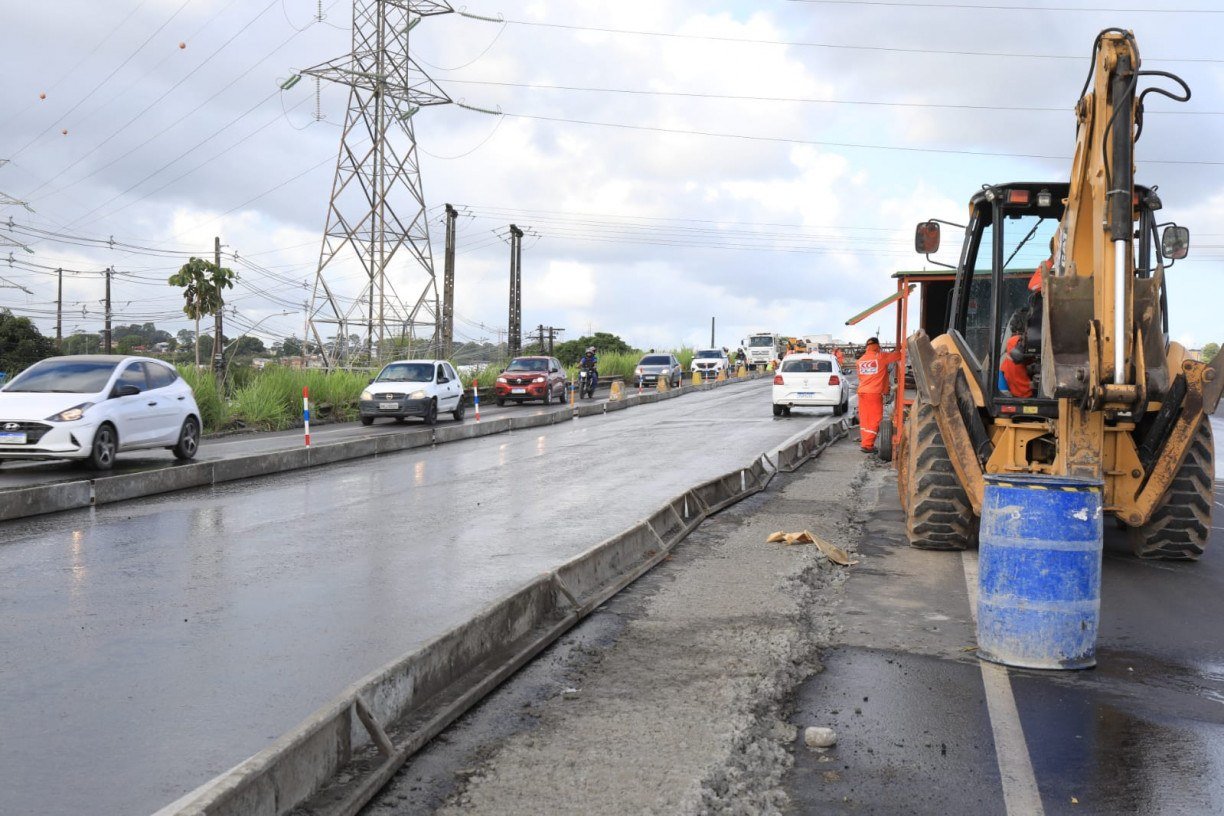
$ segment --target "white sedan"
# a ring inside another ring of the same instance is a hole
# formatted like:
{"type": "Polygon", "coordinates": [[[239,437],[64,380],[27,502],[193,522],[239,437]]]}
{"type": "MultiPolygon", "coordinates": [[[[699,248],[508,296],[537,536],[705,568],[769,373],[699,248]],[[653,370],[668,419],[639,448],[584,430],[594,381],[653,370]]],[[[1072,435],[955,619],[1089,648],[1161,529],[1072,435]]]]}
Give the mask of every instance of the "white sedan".
{"type": "Polygon", "coordinates": [[[849,409],[849,386],[834,356],[823,353],[801,353],[787,355],[783,360],[773,380],[772,397],[774,416],[788,416],[793,407],[832,407],[834,415],[843,415],[849,409]]]}
{"type": "Polygon", "coordinates": [[[201,428],[200,412],[190,387],[169,364],[150,358],[115,355],[80,355],[44,359],[27,369],[0,389],[0,459],[80,459],[96,470],[110,470],[118,451],[167,447],[182,461],[194,457],[199,447],[201,428]]]}
{"type": "Polygon", "coordinates": [[[457,422],[463,421],[465,413],[464,389],[459,375],[448,361],[435,359],[399,360],[388,363],[361,393],[359,404],[360,422],[367,427],[380,417],[393,418],[400,422],[409,417],[421,417],[427,425],[434,425],[440,413],[450,413],[457,422]]]}

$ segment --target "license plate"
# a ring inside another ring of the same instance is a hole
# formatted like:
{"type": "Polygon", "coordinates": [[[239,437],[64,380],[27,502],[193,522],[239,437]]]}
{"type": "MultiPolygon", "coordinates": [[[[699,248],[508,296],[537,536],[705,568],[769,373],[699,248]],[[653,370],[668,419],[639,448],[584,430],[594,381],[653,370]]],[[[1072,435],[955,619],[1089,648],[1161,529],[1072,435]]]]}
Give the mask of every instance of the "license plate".
{"type": "Polygon", "coordinates": [[[510,393],[517,394],[526,394],[526,388],[513,388],[510,393]]]}
{"type": "Polygon", "coordinates": [[[814,397],[816,393],[812,392],[797,392],[796,396],[801,398],[808,397],[814,397]]]}
{"type": "Polygon", "coordinates": [[[24,432],[0,432],[0,444],[22,445],[27,443],[27,434],[24,432]]]}
{"type": "Polygon", "coordinates": [[[392,402],[383,402],[379,404],[379,410],[397,410],[399,406],[398,403],[392,402]]]}

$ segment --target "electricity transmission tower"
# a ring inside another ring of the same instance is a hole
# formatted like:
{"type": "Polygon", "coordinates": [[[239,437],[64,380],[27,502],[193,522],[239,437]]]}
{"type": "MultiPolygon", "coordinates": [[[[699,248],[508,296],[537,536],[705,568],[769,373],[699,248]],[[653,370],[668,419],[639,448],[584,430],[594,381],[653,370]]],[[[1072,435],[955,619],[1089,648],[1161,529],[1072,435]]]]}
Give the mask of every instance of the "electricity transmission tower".
{"type": "Polygon", "coordinates": [[[425,17],[454,12],[443,0],[353,0],[352,53],[305,70],[302,74],[348,86],[350,93],[309,314],[309,328],[329,367],[351,365],[359,349],[349,345],[350,332],[364,335],[362,346],[370,364],[387,353],[389,336],[413,346],[422,341],[437,349],[440,329],[438,295],[412,116],[423,107],[451,103],[450,99],[409,55],[409,33],[425,17]],[[340,278],[358,267],[364,272],[364,287],[354,300],[337,291],[340,278]],[[406,296],[401,298],[391,280],[389,265],[402,248],[408,256],[407,271],[400,279],[406,296]]]}

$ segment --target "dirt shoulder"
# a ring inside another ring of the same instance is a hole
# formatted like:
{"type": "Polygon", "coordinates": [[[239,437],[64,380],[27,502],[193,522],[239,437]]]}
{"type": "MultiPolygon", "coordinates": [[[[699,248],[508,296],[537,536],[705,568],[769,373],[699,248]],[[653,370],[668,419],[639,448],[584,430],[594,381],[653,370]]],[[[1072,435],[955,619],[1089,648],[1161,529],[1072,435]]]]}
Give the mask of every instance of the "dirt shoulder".
{"type": "Polygon", "coordinates": [[[794,475],[779,477],[767,491],[707,521],[665,563],[604,606],[406,766],[368,812],[471,814],[582,813],[778,813],[787,803],[781,785],[797,735],[786,710],[797,685],[818,669],[817,646],[828,641],[835,619],[833,611],[847,569],[830,564],[815,547],[764,543],[770,532],[808,530],[850,551],[859,539],[857,497],[873,470],[851,440],[843,440],[794,475]]]}

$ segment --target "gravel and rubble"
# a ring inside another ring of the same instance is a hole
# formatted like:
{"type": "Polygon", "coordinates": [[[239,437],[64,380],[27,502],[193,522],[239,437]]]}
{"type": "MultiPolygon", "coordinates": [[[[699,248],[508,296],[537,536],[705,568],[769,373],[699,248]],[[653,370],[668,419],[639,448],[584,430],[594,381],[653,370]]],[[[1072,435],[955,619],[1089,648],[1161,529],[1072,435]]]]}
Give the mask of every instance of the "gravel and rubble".
{"type": "Polygon", "coordinates": [[[809,750],[787,716],[794,689],[819,668],[818,649],[836,632],[836,605],[841,585],[851,569],[831,563],[816,546],[764,543],[774,530],[806,530],[853,554],[861,533],[857,498],[876,467],[845,439],[794,474],[777,478],[769,489],[705,522],[668,560],[594,614],[412,760],[367,811],[371,813],[515,814],[546,813],[758,814],[783,812],[788,802],[780,781],[792,763],[791,750],[809,750]]]}

